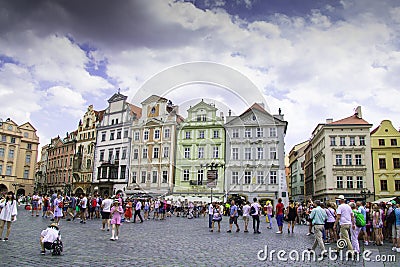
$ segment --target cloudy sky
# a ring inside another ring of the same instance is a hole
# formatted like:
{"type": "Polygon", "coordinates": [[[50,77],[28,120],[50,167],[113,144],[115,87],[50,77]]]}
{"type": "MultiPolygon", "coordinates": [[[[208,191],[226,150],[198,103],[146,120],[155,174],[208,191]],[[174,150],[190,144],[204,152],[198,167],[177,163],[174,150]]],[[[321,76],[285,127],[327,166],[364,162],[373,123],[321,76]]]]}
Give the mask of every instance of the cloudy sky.
{"type": "MultiPolygon", "coordinates": [[[[184,63],[203,61],[221,64],[239,72],[248,78],[262,94],[260,101],[265,102],[272,113],[276,114],[279,107],[289,123],[286,139],[287,154],[295,144],[308,139],[317,123],[324,122],[326,118],[340,119],[352,115],[356,106],[362,106],[363,117],[376,127],[384,119],[391,119],[396,129],[400,126],[400,2],[367,0],[318,1],[310,0],[203,0],[181,1],[152,0],[113,1],[103,0],[89,1],[0,0],[0,95],[1,101],[0,118],[11,118],[19,124],[29,121],[37,128],[43,146],[53,137],[75,130],[88,105],[93,104],[97,111],[106,108],[108,98],[119,89],[133,100],[139,89],[150,79],[164,70],[184,63]]],[[[164,95],[180,106],[183,114],[188,104],[204,98],[214,101],[222,110],[231,109],[237,114],[243,112],[245,107],[237,103],[229,89],[210,84],[191,85],[178,87],[164,95]]],[[[246,92],[242,97],[247,100],[246,92]]]]}

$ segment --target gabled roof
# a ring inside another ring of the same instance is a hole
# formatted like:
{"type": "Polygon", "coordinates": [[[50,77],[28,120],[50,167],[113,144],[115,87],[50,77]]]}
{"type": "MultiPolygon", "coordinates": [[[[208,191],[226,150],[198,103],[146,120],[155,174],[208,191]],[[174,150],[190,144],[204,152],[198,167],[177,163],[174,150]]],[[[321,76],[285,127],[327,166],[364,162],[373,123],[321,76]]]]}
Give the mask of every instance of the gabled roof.
{"type": "Polygon", "coordinates": [[[146,99],[141,103],[142,105],[147,104],[153,102],[165,102],[169,101],[165,98],[155,95],[152,95],[146,99]]]}
{"type": "Polygon", "coordinates": [[[98,111],[94,110],[96,118],[97,123],[98,122],[101,122],[104,116],[105,110],[98,111]]]}
{"type": "Polygon", "coordinates": [[[119,92],[117,93],[115,93],[108,101],[109,103],[116,102],[123,100],[126,100],[127,98],[127,96],[123,95],[119,92]]]}
{"type": "Polygon", "coordinates": [[[258,110],[264,113],[269,114],[259,103],[255,103],[244,112],[239,116],[241,116],[246,113],[254,109],[258,110]]]}
{"type": "Polygon", "coordinates": [[[188,110],[188,112],[199,108],[203,107],[207,109],[215,111],[216,110],[218,109],[212,104],[211,104],[204,102],[203,98],[201,101],[192,107],[191,106],[188,110]]]}
{"type": "Polygon", "coordinates": [[[135,114],[136,115],[136,119],[140,119],[142,115],[142,109],[139,107],[138,107],[135,105],[129,103],[130,111],[131,109],[131,114],[135,114]]]}
{"type": "Polygon", "coordinates": [[[363,119],[358,117],[357,114],[355,114],[351,116],[340,120],[329,123],[326,125],[369,125],[369,123],[363,119]]]}
{"type": "Polygon", "coordinates": [[[20,128],[21,128],[26,125],[28,126],[35,131],[37,131],[35,127],[29,122],[27,122],[23,124],[17,127],[20,128]]]}

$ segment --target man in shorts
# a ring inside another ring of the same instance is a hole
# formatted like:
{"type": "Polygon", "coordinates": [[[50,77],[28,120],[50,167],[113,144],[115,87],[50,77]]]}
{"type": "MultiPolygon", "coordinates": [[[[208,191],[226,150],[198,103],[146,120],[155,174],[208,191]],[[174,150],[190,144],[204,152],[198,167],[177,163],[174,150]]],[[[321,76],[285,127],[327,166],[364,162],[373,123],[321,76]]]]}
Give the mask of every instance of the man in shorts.
{"type": "Polygon", "coordinates": [[[227,232],[230,233],[232,232],[232,225],[235,224],[236,226],[236,232],[238,232],[240,231],[239,226],[237,222],[238,214],[238,209],[236,205],[234,200],[232,200],[231,203],[230,208],[229,229],[227,232]]]}
{"type": "Polygon", "coordinates": [[[113,202],[112,199],[109,198],[108,194],[105,194],[104,196],[104,200],[102,200],[101,209],[102,209],[101,213],[102,219],[102,226],[101,230],[104,231],[105,231],[105,227],[107,223],[107,231],[111,230],[110,229],[110,215],[111,207],[113,202]]]}

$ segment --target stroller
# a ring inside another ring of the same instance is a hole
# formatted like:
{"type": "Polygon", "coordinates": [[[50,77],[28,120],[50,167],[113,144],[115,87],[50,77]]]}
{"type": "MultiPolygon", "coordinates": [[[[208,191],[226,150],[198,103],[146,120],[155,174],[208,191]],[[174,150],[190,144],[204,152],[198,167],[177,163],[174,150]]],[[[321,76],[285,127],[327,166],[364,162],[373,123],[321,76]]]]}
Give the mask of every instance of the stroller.
{"type": "Polygon", "coordinates": [[[58,237],[52,244],[52,251],[53,249],[52,254],[54,256],[60,256],[63,251],[63,244],[60,238],[58,237]]]}

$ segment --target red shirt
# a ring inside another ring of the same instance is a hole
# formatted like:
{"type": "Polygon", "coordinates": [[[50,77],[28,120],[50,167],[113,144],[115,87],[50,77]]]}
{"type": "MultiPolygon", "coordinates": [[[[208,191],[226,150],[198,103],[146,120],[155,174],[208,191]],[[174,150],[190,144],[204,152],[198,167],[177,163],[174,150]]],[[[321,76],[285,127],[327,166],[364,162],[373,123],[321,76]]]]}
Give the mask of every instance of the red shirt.
{"type": "Polygon", "coordinates": [[[279,215],[283,215],[284,205],[282,203],[278,203],[276,206],[276,214],[279,215]]]}

